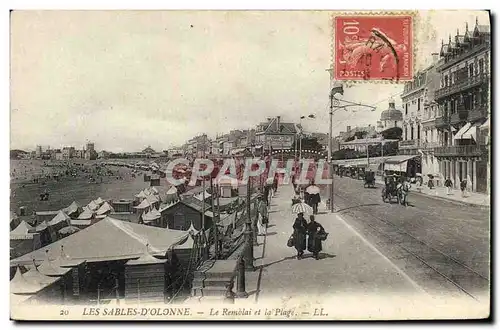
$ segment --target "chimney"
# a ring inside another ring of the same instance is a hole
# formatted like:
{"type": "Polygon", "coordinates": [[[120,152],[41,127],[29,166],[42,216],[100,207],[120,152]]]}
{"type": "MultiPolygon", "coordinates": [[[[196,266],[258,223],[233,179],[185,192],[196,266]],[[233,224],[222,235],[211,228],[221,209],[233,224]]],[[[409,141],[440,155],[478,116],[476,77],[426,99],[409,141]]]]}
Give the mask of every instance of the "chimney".
{"type": "Polygon", "coordinates": [[[437,53],[431,53],[432,57],[433,64],[437,63],[439,59],[439,54],[437,53]]]}
{"type": "Polygon", "coordinates": [[[277,122],[276,120],[277,126],[277,130],[279,133],[280,129],[280,121],[281,117],[279,116],[277,116],[277,122]]]}

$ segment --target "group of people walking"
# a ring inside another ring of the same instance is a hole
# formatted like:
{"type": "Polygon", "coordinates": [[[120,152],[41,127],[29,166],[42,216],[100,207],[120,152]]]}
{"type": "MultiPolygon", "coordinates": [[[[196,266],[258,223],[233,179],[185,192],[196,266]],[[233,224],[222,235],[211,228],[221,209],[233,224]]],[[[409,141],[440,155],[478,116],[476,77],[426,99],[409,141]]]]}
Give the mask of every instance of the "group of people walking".
{"type": "Polygon", "coordinates": [[[298,260],[302,259],[306,247],[308,251],[313,253],[313,257],[317,260],[319,260],[319,254],[322,250],[322,241],[325,240],[327,235],[323,226],[316,221],[314,215],[310,215],[310,219],[309,224],[306,220],[303,213],[299,213],[293,225],[293,233],[290,239],[289,245],[292,245],[297,251],[297,258],[298,260]]]}

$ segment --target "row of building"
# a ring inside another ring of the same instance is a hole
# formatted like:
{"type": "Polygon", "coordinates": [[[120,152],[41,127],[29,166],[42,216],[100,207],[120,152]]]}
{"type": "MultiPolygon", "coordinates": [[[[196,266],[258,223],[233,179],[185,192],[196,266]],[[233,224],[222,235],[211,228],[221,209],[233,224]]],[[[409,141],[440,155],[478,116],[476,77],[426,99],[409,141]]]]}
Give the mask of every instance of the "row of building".
{"type": "Polygon", "coordinates": [[[339,148],[348,148],[360,151],[366,151],[368,145],[380,144],[380,132],[396,126],[403,130],[398,152],[402,155],[420,157],[421,173],[424,177],[430,175],[444,179],[450,178],[455,187],[459,188],[461,180],[466,180],[472,191],[485,193],[489,192],[490,176],[490,111],[491,107],[490,86],[490,71],[491,39],[489,25],[479,25],[477,19],[474,28],[470,31],[467,22],[463,34],[458,29],[455,36],[450,35],[447,42],[442,41],[439,53],[432,53],[432,64],[416,73],[413,81],[406,83],[400,96],[402,101],[402,109],[396,109],[394,100],[389,100],[389,108],[382,112],[380,119],[375,126],[364,127],[352,129],[348,126],[347,131],[340,134],[336,139],[339,148]],[[360,140],[357,135],[357,131],[364,132],[365,136],[360,140]]]}
{"type": "MultiPolygon", "coordinates": [[[[232,130],[228,133],[222,134],[218,134],[215,138],[211,138],[204,134],[196,136],[187,141],[182,147],[174,149],[178,153],[188,158],[205,157],[228,157],[241,155],[247,152],[257,155],[265,154],[275,150],[287,150],[295,148],[295,144],[303,133],[301,125],[294,123],[282,121],[281,116],[273,118],[267,118],[267,120],[258,124],[255,128],[244,130],[232,130]]],[[[314,133],[310,135],[317,138],[320,143],[327,138],[325,134],[318,134],[314,133]]]]}
{"type": "Polygon", "coordinates": [[[81,149],[76,149],[74,146],[64,147],[61,149],[52,149],[49,147],[44,150],[42,146],[38,145],[35,150],[28,154],[29,158],[34,159],[57,160],[81,159],[92,160],[97,159],[99,155],[95,149],[95,144],[88,142],[86,146],[81,149]]]}

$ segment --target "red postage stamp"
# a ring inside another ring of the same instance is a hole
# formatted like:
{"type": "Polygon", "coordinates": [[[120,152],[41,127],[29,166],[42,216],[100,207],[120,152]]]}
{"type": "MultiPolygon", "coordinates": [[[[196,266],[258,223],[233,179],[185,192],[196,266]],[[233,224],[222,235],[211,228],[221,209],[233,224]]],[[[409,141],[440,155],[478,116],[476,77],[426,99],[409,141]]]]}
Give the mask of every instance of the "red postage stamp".
{"type": "Polygon", "coordinates": [[[369,15],[335,16],[333,21],[334,27],[334,76],[336,80],[344,80],[357,81],[361,80],[380,81],[405,81],[413,79],[413,15],[384,15],[369,15]]]}

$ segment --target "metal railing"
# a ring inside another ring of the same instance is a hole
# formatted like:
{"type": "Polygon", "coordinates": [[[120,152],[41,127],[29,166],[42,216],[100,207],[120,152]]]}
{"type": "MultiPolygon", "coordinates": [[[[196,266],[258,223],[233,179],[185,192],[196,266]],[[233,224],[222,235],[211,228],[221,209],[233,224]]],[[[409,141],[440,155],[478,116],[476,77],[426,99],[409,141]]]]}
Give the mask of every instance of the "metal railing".
{"type": "Polygon", "coordinates": [[[465,145],[463,146],[455,146],[435,147],[434,152],[435,156],[482,156],[487,149],[484,145],[465,145]]]}
{"type": "Polygon", "coordinates": [[[489,79],[489,73],[482,73],[463,79],[456,81],[452,84],[441,88],[435,91],[435,95],[436,99],[438,99],[470,88],[478,84],[485,82],[489,79]]]}

